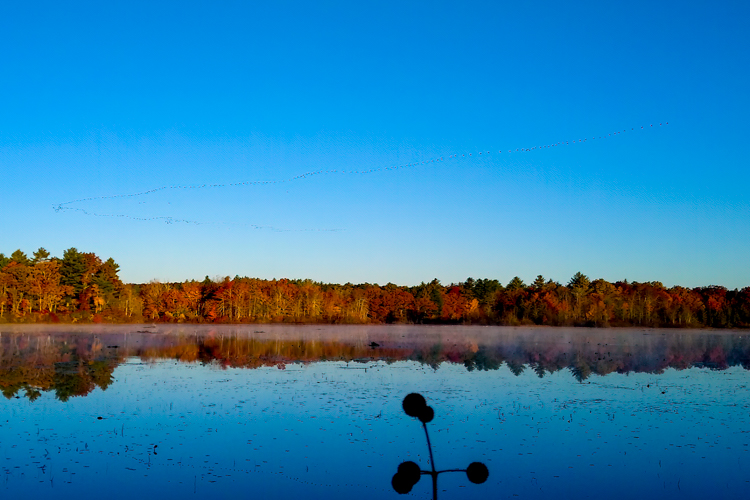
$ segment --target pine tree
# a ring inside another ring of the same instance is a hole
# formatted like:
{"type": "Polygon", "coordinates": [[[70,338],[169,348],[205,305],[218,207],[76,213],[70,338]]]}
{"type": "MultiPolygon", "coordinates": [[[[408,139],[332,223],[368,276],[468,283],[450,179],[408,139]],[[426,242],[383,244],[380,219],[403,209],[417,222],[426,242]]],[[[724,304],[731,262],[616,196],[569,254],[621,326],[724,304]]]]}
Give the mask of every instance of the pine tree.
{"type": "Polygon", "coordinates": [[[82,291],[84,286],[83,281],[83,277],[87,269],[85,258],[83,254],[74,247],[64,251],[60,272],[62,277],[61,284],[72,287],[76,297],[82,291]]]}

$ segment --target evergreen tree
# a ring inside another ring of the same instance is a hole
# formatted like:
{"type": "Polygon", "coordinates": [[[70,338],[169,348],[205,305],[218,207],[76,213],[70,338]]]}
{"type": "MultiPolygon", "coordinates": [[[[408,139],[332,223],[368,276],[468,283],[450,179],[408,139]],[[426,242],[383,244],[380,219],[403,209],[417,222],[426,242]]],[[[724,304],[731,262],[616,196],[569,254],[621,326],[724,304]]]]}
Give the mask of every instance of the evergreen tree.
{"type": "Polygon", "coordinates": [[[526,286],[524,282],[517,276],[516,276],[509,282],[506,288],[507,290],[512,291],[522,289],[526,286]]]}
{"type": "Polygon", "coordinates": [[[102,264],[92,279],[92,283],[97,285],[100,291],[107,295],[111,294],[115,291],[116,287],[120,280],[117,274],[119,270],[119,265],[111,258],[110,258],[102,264]]]}
{"type": "Polygon", "coordinates": [[[430,291],[429,296],[432,301],[437,307],[437,314],[439,315],[442,311],[444,303],[443,296],[441,292],[442,287],[438,279],[434,279],[429,283],[430,291]]]}
{"type": "Polygon", "coordinates": [[[499,281],[495,279],[478,279],[475,283],[473,289],[474,294],[480,304],[484,305],[493,299],[494,294],[499,290],[502,290],[503,288],[499,281]]]}
{"type": "Polygon", "coordinates": [[[591,283],[588,277],[580,272],[577,272],[571,279],[567,286],[575,299],[574,316],[575,319],[579,319],[582,315],[582,302],[590,287],[591,283]]]}
{"type": "Polygon", "coordinates": [[[82,291],[84,286],[83,281],[83,277],[87,269],[85,258],[83,254],[74,247],[64,251],[60,270],[61,276],[61,284],[73,287],[75,297],[82,291]]]}
{"type": "Polygon", "coordinates": [[[473,277],[468,277],[465,282],[459,284],[461,287],[463,295],[470,299],[475,298],[474,288],[475,286],[475,281],[473,277]]]}
{"type": "Polygon", "coordinates": [[[45,248],[41,247],[33,254],[33,259],[32,261],[34,264],[48,260],[50,254],[45,248]]]}
{"type": "Polygon", "coordinates": [[[572,289],[579,289],[584,292],[587,291],[591,283],[589,278],[585,275],[578,271],[571,279],[568,284],[568,288],[572,289]]]}
{"type": "Polygon", "coordinates": [[[25,253],[18,249],[11,254],[11,256],[10,260],[22,265],[28,265],[30,262],[28,258],[25,253]]]}
{"type": "Polygon", "coordinates": [[[536,277],[536,278],[532,285],[534,289],[539,290],[543,289],[546,283],[546,282],[544,278],[541,274],[536,277]]]}

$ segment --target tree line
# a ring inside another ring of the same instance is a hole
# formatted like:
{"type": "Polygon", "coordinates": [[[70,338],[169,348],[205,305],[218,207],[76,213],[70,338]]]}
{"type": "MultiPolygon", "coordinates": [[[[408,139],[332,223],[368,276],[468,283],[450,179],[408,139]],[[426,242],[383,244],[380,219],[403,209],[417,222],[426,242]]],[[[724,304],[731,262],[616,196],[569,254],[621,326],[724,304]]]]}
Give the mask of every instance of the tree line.
{"type": "Polygon", "coordinates": [[[579,271],[565,285],[539,276],[529,285],[516,276],[505,285],[495,279],[468,279],[459,283],[443,285],[437,279],[415,286],[364,284],[333,284],[297,279],[264,279],[241,277],[171,283],[125,284],[119,278],[119,267],[111,257],[104,261],[94,253],[80,252],[75,247],[64,251],[62,258],[52,257],[41,247],[29,257],[19,249],[8,257],[0,252],[0,320],[8,322],[207,322],[230,323],[375,323],[476,324],[577,326],[624,326],[750,328],[750,287],[732,290],[719,286],[688,288],[680,286],[666,287],[658,281],[640,282],[592,280],[579,271]]]}

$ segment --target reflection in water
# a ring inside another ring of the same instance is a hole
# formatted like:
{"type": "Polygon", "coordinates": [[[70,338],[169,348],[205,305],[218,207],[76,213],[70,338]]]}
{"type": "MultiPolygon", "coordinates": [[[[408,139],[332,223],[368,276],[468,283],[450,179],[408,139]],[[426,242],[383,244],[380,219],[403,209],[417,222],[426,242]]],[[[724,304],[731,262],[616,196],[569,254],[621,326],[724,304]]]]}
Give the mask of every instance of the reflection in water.
{"type": "MultiPolygon", "coordinates": [[[[611,330],[518,328],[392,327],[323,328],[255,325],[248,328],[222,327],[149,328],[129,326],[85,329],[0,327],[0,385],[9,399],[0,399],[0,498],[79,498],[100,495],[125,500],[137,495],[162,498],[211,497],[375,499],[401,498],[391,485],[395,462],[412,462],[421,470],[432,470],[424,439],[404,413],[401,402],[408,393],[419,392],[436,411],[430,424],[431,447],[439,461],[456,467],[481,461],[491,473],[483,484],[470,484],[462,473],[440,475],[440,500],[487,497],[561,498],[747,498],[750,493],[750,439],[750,374],[747,370],[749,346],[742,332],[693,332],[681,330],[611,330]]],[[[413,498],[428,498],[427,488],[414,487],[413,498]]]]}
{"type": "Polygon", "coordinates": [[[318,328],[276,328],[276,334],[237,328],[219,328],[128,332],[128,327],[112,334],[108,329],[70,333],[38,333],[5,332],[0,335],[0,388],[7,399],[22,391],[32,401],[39,397],[41,391],[54,391],[59,400],[86,395],[96,388],[106,389],[111,383],[113,370],[132,356],[150,362],[168,359],[219,365],[226,368],[255,368],[273,366],[284,370],[288,364],[339,361],[364,363],[374,361],[416,361],[436,370],[443,363],[461,364],[468,370],[499,370],[504,364],[516,377],[530,368],[539,378],[566,369],[581,383],[593,374],[626,373],[660,373],[669,368],[680,370],[695,367],[723,370],[736,365],[750,370],[750,337],[739,332],[720,332],[669,330],[582,330],[578,329],[449,327],[443,328],[395,327],[334,329],[321,334],[318,328]]]}

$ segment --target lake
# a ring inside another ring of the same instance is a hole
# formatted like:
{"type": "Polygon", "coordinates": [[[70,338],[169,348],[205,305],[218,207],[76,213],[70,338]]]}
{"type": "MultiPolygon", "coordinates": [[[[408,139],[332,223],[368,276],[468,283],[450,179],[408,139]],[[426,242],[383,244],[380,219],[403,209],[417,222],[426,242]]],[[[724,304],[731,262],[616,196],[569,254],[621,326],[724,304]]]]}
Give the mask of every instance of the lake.
{"type": "Polygon", "coordinates": [[[471,498],[750,498],[750,339],[746,331],[448,326],[161,325],[0,325],[0,388],[6,397],[0,404],[0,493],[3,498],[159,497],[266,498],[433,498],[431,478],[423,475],[407,496],[397,494],[390,483],[400,463],[411,460],[427,471],[431,466],[422,423],[404,413],[401,400],[411,392],[423,394],[435,417],[427,426],[437,469],[466,469],[471,462],[485,463],[490,475],[483,484],[472,484],[464,472],[446,472],[438,478],[438,499],[471,498]]]}

